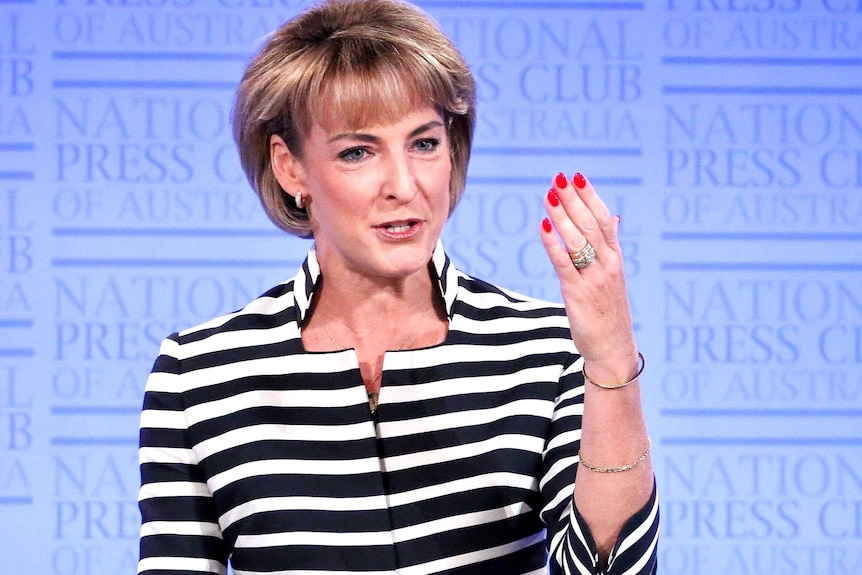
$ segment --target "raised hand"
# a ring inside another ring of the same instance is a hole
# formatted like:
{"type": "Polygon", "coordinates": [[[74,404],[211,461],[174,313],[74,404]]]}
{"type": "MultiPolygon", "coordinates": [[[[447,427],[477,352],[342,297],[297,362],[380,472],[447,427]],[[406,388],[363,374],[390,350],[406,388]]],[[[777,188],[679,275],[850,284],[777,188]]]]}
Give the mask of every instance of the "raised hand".
{"type": "Polygon", "coordinates": [[[545,200],[548,217],[542,223],[541,236],[543,244],[560,280],[561,289],[575,345],[589,367],[590,377],[597,381],[626,381],[637,369],[637,350],[632,329],[631,313],[625,281],[623,254],[618,239],[619,217],[611,215],[607,207],[584,176],[578,172],[571,181],[561,172],[555,178],[545,200]]]}

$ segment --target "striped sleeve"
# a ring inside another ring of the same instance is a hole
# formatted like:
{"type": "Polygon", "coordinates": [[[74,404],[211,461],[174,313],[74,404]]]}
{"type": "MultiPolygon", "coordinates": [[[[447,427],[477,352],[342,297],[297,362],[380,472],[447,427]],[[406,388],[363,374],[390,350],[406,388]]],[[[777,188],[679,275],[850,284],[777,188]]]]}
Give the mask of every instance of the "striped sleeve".
{"type": "Polygon", "coordinates": [[[545,505],[542,512],[542,519],[548,527],[549,565],[551,575],[652,575],[656,572],[659,513],[655,484],[650,501],[624,524],[605,567],[599,565],[597,547],[588,526],[574,505],[574,492],[572,479],[576,477],[584,392],[583,380],[580,372],[570,367],[561,378],[561,392],[558,398],[543,459],[543,470],[540,487],[545,505]]]}
{"type": "Polygon", "coordinates": [[[218,523],[213,498],[200,470],[191,447],[179,384],[180,362],[177,357],[178,336],[174,335],[164,341],[152,371],[147,381],[141,418],[139,458],[141,478],[139,505],[142,521],[140,543],[139,575],[193,575],[226,573],[227,552],[218,523]]]}

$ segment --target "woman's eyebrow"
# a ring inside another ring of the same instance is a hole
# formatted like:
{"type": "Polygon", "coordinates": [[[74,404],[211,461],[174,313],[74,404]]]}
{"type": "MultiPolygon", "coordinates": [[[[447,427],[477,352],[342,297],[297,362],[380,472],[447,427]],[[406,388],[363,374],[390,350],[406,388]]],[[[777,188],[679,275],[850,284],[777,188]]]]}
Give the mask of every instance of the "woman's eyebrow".
{"type": "MultiPolygon", "coordinates": [[[[346,132],[333,136],[326,141],[330,143],[342,140],[356,140],[373,143],[380,140],[379,136],[361,132],[346,132]]],[[[444,127],[443,121],[438,120],[433,120],[418,127],[409,133],[408,137],[414,137],[437,127],[444,127]]]]}
{"type": "Polygon", "coordinates": [[[420,126],[414,130],[409,134],[410,137],[414,137],[432,129],[440,127],[444,127],[443,122],[438,120],[434,120],[420,126]]]}

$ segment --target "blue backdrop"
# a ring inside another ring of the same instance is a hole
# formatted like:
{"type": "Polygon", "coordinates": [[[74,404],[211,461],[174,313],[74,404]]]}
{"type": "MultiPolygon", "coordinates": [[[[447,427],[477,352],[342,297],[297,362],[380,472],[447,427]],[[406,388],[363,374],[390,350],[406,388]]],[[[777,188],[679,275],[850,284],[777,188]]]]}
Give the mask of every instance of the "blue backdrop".
{"type": "MultiPolygon", "coordinates": [[[[663,504],[662,575],[862,574],[862,137],[862,4],[857,0],[451,1],[422,1],[467,55],[480,84],[480,116],[466,195],[444,235],[449,252],[464,271],[536,297],[560,299],[538,237],[544,195],[557,171],[586,173],[621,220],[638,341],[648,361],[643,386],[663,504]]],[[[137,558],[136,435],[143,385],[163,336],[240,306],[270,286],[292,276],[310,244],[278,233],[266,219],[240,171],[228,128],[233,92],[246,60],[265,35],[307,3],[295,0],[0,0],[0,544],[0,572],[63,575],[133,574],[137,558]]]]}

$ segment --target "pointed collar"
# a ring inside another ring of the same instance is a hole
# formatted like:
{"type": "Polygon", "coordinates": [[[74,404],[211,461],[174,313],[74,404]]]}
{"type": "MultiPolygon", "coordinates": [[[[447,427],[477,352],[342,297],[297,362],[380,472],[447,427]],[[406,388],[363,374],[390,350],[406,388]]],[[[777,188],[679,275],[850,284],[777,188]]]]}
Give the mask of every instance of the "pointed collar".
{"type": "MultiPolygon", "coordinates": [[[[306,320],[314,294],[320,283],[321,273],[314,246],[312,246],[303,264],[294,279],[294,294],[297,312],[297,320],[300,326],[306,320]]],[[[451,321],[458,287],[457,271],[443,249],[442,243],[438,241],[432,256],[432,271],[436,275],[435,279],[444,301],[447,315],[451,321]]]]}

